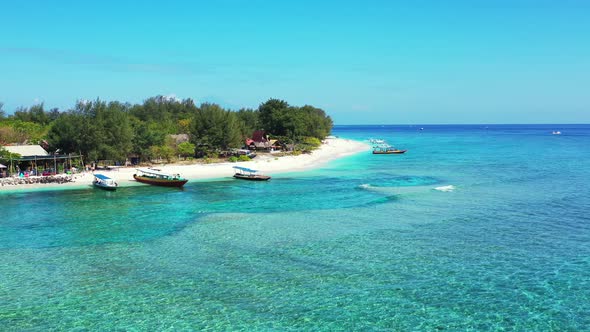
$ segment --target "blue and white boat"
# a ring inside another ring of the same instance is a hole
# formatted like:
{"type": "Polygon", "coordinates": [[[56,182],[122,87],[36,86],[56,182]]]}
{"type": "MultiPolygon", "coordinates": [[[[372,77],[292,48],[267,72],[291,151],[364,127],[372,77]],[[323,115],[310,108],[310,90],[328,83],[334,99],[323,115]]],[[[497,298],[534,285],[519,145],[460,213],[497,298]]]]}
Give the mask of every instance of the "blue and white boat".
{"type": "Polygon", "coordinates": [[[272,178],[271,177],[266,175],[260,174],[258,170],[251,169],[246,167],[234,166],[235,171],[234,178],[253,181],[267,181],[272,178]]]}
{"type": "Polygon", "coordinates": [[[94,174],[95,180],[94,178],[93,185],[96,189],[97,188],[109,191],[114,191],[117,189],[118,185],[114,180],[104,175],[100,174],[94,174]]]}

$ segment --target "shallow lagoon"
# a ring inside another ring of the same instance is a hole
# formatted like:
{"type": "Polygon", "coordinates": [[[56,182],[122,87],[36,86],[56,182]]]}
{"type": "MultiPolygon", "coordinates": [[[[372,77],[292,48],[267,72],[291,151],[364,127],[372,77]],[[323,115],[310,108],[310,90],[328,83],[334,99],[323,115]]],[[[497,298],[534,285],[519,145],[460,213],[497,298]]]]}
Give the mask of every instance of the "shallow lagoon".
{"type": "Polygon", "coordinates": [[[279,330],[302,329],[333,330],[382,330],[393,329],[442,330],[581,330],[590,325],[590,277],[590,217],[590,126],[433,126],[411,127],[353,126],[336,128],[333,134],[353,139],[384,138],[409,152],[400,156],[375,156],[365,153],[338,160],[321,169],[303,173],[281,174],[266,183],[242,182],[228,178],[217,181],[191,182],[182,190],[144,186],[124,188],[112,193],[89,189],[0,195],[0,324],[16,330],[77,329],[148,329],[279,330]],[[549,135],[555,128],[564,132],[559,136],[549,135]],[[451,184],[455,190],[434,190],[451,184]]]}

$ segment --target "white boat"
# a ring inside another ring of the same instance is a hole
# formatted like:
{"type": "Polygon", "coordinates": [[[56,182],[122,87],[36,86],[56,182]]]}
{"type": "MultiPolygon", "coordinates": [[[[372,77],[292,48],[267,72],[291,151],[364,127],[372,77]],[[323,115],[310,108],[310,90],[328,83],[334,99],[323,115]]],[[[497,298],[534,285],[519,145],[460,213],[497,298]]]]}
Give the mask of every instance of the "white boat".
{"type": "Polygon", "coordinates": [[[375,139],[371,138],[370,140],[369,138],[369,142],[373,144],[385,144],[386,142],[385,140],[381,139],[375,139]]]}
{"type": "Polygon", "coordinates": [[[246,167],[234,166],[235,171],[234,178],[239,179],[254,181],[267,181],[272,178],[270,176],[261,174],[258,170],[251,169],[246,167]]]}
{"type": "Polygon", "coordinates": [[[401,150],[388,145],[382,145],[374,147],[372,154],[402,154],[406,152],[408,150],[401,150]]]}
{"type": "Polygon", "coordinates": [[[114,191],[117,189],[118,185],[114,180],[104,175],[100,174],[94,174],[95,180],[94,178],[93,185],[96,189],[97,188],[109,191],[114,191]]]}
{"type": "Polygon", "coordinates": [[[561,135],[561,132],[559,131],[553,131],[552,134],[555,135],[561,135]]]}

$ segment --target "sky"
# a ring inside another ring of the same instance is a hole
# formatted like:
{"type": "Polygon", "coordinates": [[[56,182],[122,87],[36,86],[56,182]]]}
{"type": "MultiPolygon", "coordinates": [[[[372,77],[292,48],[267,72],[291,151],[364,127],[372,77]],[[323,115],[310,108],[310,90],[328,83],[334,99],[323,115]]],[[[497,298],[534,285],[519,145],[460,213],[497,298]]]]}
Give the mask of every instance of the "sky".
{"type": "Polygon", "coordinates": [[[0,1],[0,100],[9,114],[19,107],[43,102],[46,108],[69,109],[79,100],[115,100],[138,103],[151,96],[162,95],[193,99],[196,103],[213,102],[232,109],[254,108],[270,98],[279,98],[297,106],[308,104],[324,109],[339,124],[576,123],[590,123],[590,0],[553,0],[345,1],[260,1],[256,0],[182,1],[0,1]]]}

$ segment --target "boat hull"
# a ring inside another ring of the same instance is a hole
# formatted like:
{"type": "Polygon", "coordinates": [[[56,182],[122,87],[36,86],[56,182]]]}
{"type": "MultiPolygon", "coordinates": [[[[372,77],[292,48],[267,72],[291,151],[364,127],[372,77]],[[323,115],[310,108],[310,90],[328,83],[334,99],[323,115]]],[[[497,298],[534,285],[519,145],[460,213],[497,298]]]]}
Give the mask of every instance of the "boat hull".
{"type": "Polygon", "coordinates": [[[373,154],[402,154],[406,152],[408,150],[393,150],[389,151],[373,151],[373,154]]]}
{"type": "Polygon", "coordinates": [[[253,181],[266,181],[270,180],[271,177],[270,176],[260,175],[256,175],[252,176],[239,174],[234,174],[233,178],[239,179],[253,181]]]}
{"type": "Polygon", "coordinates": [[[102,185],[97,183],[93,183],[93,186],[96,188],[101,189],[107,191],[115,191],[117,188],[117,186],[112,186],[102,185]]]}
{"type": "Polygon", "coordinates": [[[134,174],[133,176],[136,181],[143,183],[157,186],[172,187],[180,187],[185,186],[183,185],[189,181],[185,179],[179,180],[160,179],[141,176],[134,174]]]}

